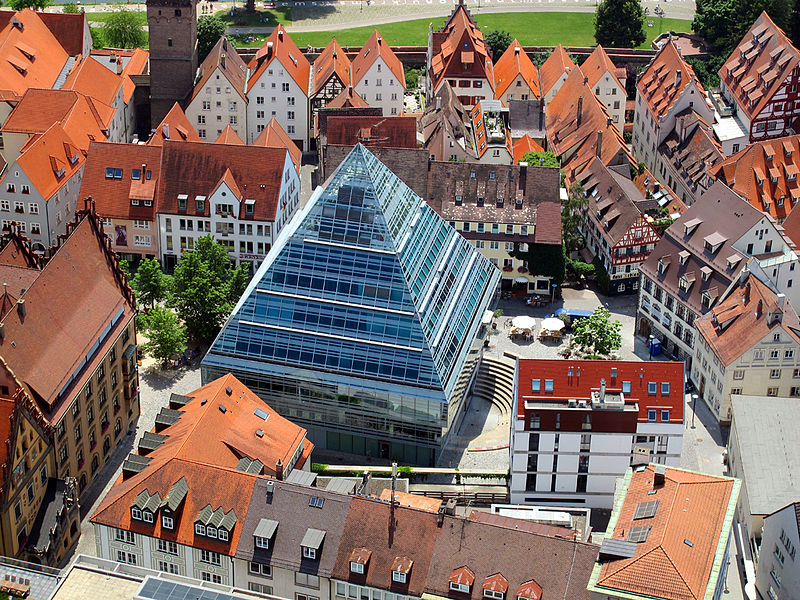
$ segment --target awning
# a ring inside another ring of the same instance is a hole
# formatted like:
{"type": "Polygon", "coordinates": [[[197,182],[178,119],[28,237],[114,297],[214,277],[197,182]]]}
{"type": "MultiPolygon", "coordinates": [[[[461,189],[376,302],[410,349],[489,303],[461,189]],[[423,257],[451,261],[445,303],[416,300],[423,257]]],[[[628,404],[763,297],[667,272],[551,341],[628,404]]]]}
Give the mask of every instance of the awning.
{"type": "Polygon", "coordinates": [[[319,549],[324,539],[326,532],[318,529],[308,528],[301,543],[301,546],[306,548],[319,549]]]}
{"type": "Polygon", "coordinates": [[[267,539],[271,539],[280,523],[278,521],[270,519],[261,518],[254,532],[254,536],[267,539]]]}

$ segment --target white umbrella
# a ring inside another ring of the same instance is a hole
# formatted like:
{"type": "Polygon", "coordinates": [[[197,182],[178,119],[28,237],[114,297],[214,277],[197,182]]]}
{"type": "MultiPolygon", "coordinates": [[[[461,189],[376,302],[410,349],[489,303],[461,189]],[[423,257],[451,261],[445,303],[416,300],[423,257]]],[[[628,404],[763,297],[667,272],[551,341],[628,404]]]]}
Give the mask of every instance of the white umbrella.
{"type": "Polygon", "coordinates": [[[533,317],[523,315],[513,318],[512,322],[512,326],[516,328],[523,329],[530,329],[535,327],[536,322],[533,317]]]}
{"type": "Polygon", "coordinates": [[[519,276],[515,278],[514,281],[515,282],[519,284],[523,284],[528,282],[528,278],[523,276],[519,276]]]}
{"type": "Polygon", "coordinates": [[[542,329],[549,331],[559,331],[564,328],[564,322],[560,319],[552,317],[543,320],[542,325],[542,329]]]}

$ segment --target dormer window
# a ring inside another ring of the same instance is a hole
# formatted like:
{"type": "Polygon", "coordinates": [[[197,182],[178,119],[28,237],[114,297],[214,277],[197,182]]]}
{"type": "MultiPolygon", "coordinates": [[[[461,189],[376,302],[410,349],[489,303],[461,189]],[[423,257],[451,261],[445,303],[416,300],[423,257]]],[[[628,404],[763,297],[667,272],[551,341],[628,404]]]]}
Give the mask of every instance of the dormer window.
{"type": "Polygon", "coordinates": [[[404,573],[396,571],[392,571],[392,580],[393,582],[405,584],[407,581],[407,577],[406,573],[404,573]]]}
{"type": "Polygon", "coordinates": [[[206,532],[205,526],[201,523],[196,523],[195,526],[195,534],[205,536],[206,532]]]}
{"type": "Polygon", "coordinates": [[[262,518],[259,522],[254,532],[254,544],[256,548],[263,549],[270,549],[270,541],[273,537],[278,526],[278,521],[262,518]]]}
{"type": "Polygon", "coordinates": [[[363,547],[361,548],[357,548],[352,551],[349,558],[350,566],[350,572],[356,574],[363,575],[365,571],[371,555],[371,551],[368,549],[363,547]]]}
{"type": "Polygon", "coordinates": [[[206,197],[204,196],[199,195],[195,197],[196,208],[196,212],[204,212],[205,208],[205,203],[206,197]]]}
{"type": "Polygon", "coordinates": [[[524,583],[518,588],[517,595],[517,600],[541,600],[543,591],[540,585],[535,580],[531,580],[524,583]]]}
{"type": "Polygon", "coordinates": [[[316,549],[305,547],[303,547],[303,558],[312,559],[312,560],[316,559],[316,549]]]}
{"type": "Polygon", "coordinates": [[[685,265],[690,255],[689,251],[683,251],[679,252],[678,257],[679,255],[679,260],[681,265],[685,265]]]}
{"type": "Polygon", "coordinates": [[[501,573],[496,573],[486,578],[483,585],[483,597],[492,600],[504,600],[508,587],[508,581],[501,573]]]}
{"type": "Polygon", "coordinates": [[[403,584],[407,583],[409,574],[413,565],[413,561],[409,558],[405,556],[399,556],[394,559],[391,567],[392,573],[392,582],[403,584]]]}
{"type": "Polygon", "coordinates": [[[659,275],[663,275],[666,271],[668,267],[669,263],[670,262],[663,257],[659,259],[658,263],[658,267],[657,267],[659,275]]]}
{"type": "Polygon", "coordinates": [[[141,521],[142,520],[142,512],[139,508],[135,506],[131,508],[131,517],[132,519],[141,521]]]}
{"type": "Polygon", "coordinates": [[[469,594],[475,577],[473,572],[467,567],[463,566],[453,571],[449,579],[449,590],[469,594]]]}
{"type": "Polygon", "coordinates": [[[211,526],[207,526],[206,529],[206,537],[213,539],[217,539],[217,530],[215,527],[211,526]]]}
{"type": "Polygon", "coordinates": [[[170,516],[162,515],[161,519],[162,529],[170,530],[174,530],[174,519],[170,516]]]}
{"type": "Polygon", "coordinates": [[[302,557],[306,559],[316,560],[320,549],[327,532],[312,528],[308,528],[301,543],[302,557]]]}
{"type": "Polygon", "coordinates": [[[469,593],[469,585],[455,582],[450,582],[450,590],[458,592],[469,593]]]}
{"type": "Polygon", "coordinates": [[[154,521],[154,517],[153,513],[148,510],[144,510],[143,512],[142,510],[142,521],[146,523],[153,523],[154,521]]]}
{"type": "Polygon", "coordinates": [[[177,195],[178,210],[186,210],[187,206],[188,199],[188,195],[184,194],[177,195]]]}
{"type": "Polygon", "coordinates": [[[364,572],[364,565],[360,563],[351,561],[350,564],[350,569],[352,573],[361,574],[365,573],[364,572]]]}

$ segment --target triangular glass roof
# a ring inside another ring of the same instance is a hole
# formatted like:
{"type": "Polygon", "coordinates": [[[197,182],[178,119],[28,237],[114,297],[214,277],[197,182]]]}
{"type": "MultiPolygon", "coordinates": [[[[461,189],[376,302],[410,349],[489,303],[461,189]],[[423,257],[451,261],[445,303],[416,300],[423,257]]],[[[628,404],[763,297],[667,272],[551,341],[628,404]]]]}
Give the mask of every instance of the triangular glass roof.
{"type": "Polygon", "coordinates": [[[484,313],[501,273],[371,153],[358,144],[322,188],[317,190],[303,210],[285,227],[204,360],[204,364],[236,370],[262,362],[283,364],[296,368],[328,372],[438,390],[450,396],[484,313]]]}

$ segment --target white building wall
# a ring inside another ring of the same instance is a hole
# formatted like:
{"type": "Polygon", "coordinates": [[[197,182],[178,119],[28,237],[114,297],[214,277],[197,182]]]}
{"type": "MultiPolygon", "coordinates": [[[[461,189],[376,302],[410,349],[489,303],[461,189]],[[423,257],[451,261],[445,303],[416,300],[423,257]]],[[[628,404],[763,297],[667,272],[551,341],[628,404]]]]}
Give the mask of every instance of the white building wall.
{"type": "Polygon", "coordinates": [[[301,88],[278,60],[274,59],[267,67],[259,78],[247,91],[247,134],[246,143],[251,144],[269,122],[274,117],[291,139],[302,143],[302,150],[308,150],[308,138],[309,108],[308,87],[301,88]]]}
{"type": "Polygon", "coordinates": [[[620,132],[622,132],[624,128],[625,117],[626,91],[618,82],[614,75],[606,71],[594,85],[593,90],[598,99],[606,106],[609,114],[620,132]]]}
{"type": "Polygon", "coordinates": [[[519,73],[498,99],[507,107],[509,100],[535,100],[536,98],[533,92],[523,76],[519,73]]]}
{"type": "Polygon", "coordinates": [[[797,592],[800,588],[800,559],[796,550],[800,544],[797,520],[793,505],[790,505],[764,519],[760,551],[756,568],[756,588],[761,598],[779,600],[796,600],[797,592]]]}
{"type": "Polygon", "coordinates": [[[373,63],[361,79],[355,85],[355,90],[371,107],[380,106],[384,116],[399,115],[403,110],[404,90],[400,82],[386,64],[383,59],[379,57],[373,63]]]}
{"type": "Polygon", "coordinates": [[[214,72],[203,87],[189,104],[185,111],[186,116],[198,132],[199,136],[205,141],[213,142],[229,124],[243,141],[248,141],[247,118],[247,100],[241,97],[220,69],[216,68],[214,72]]]}

